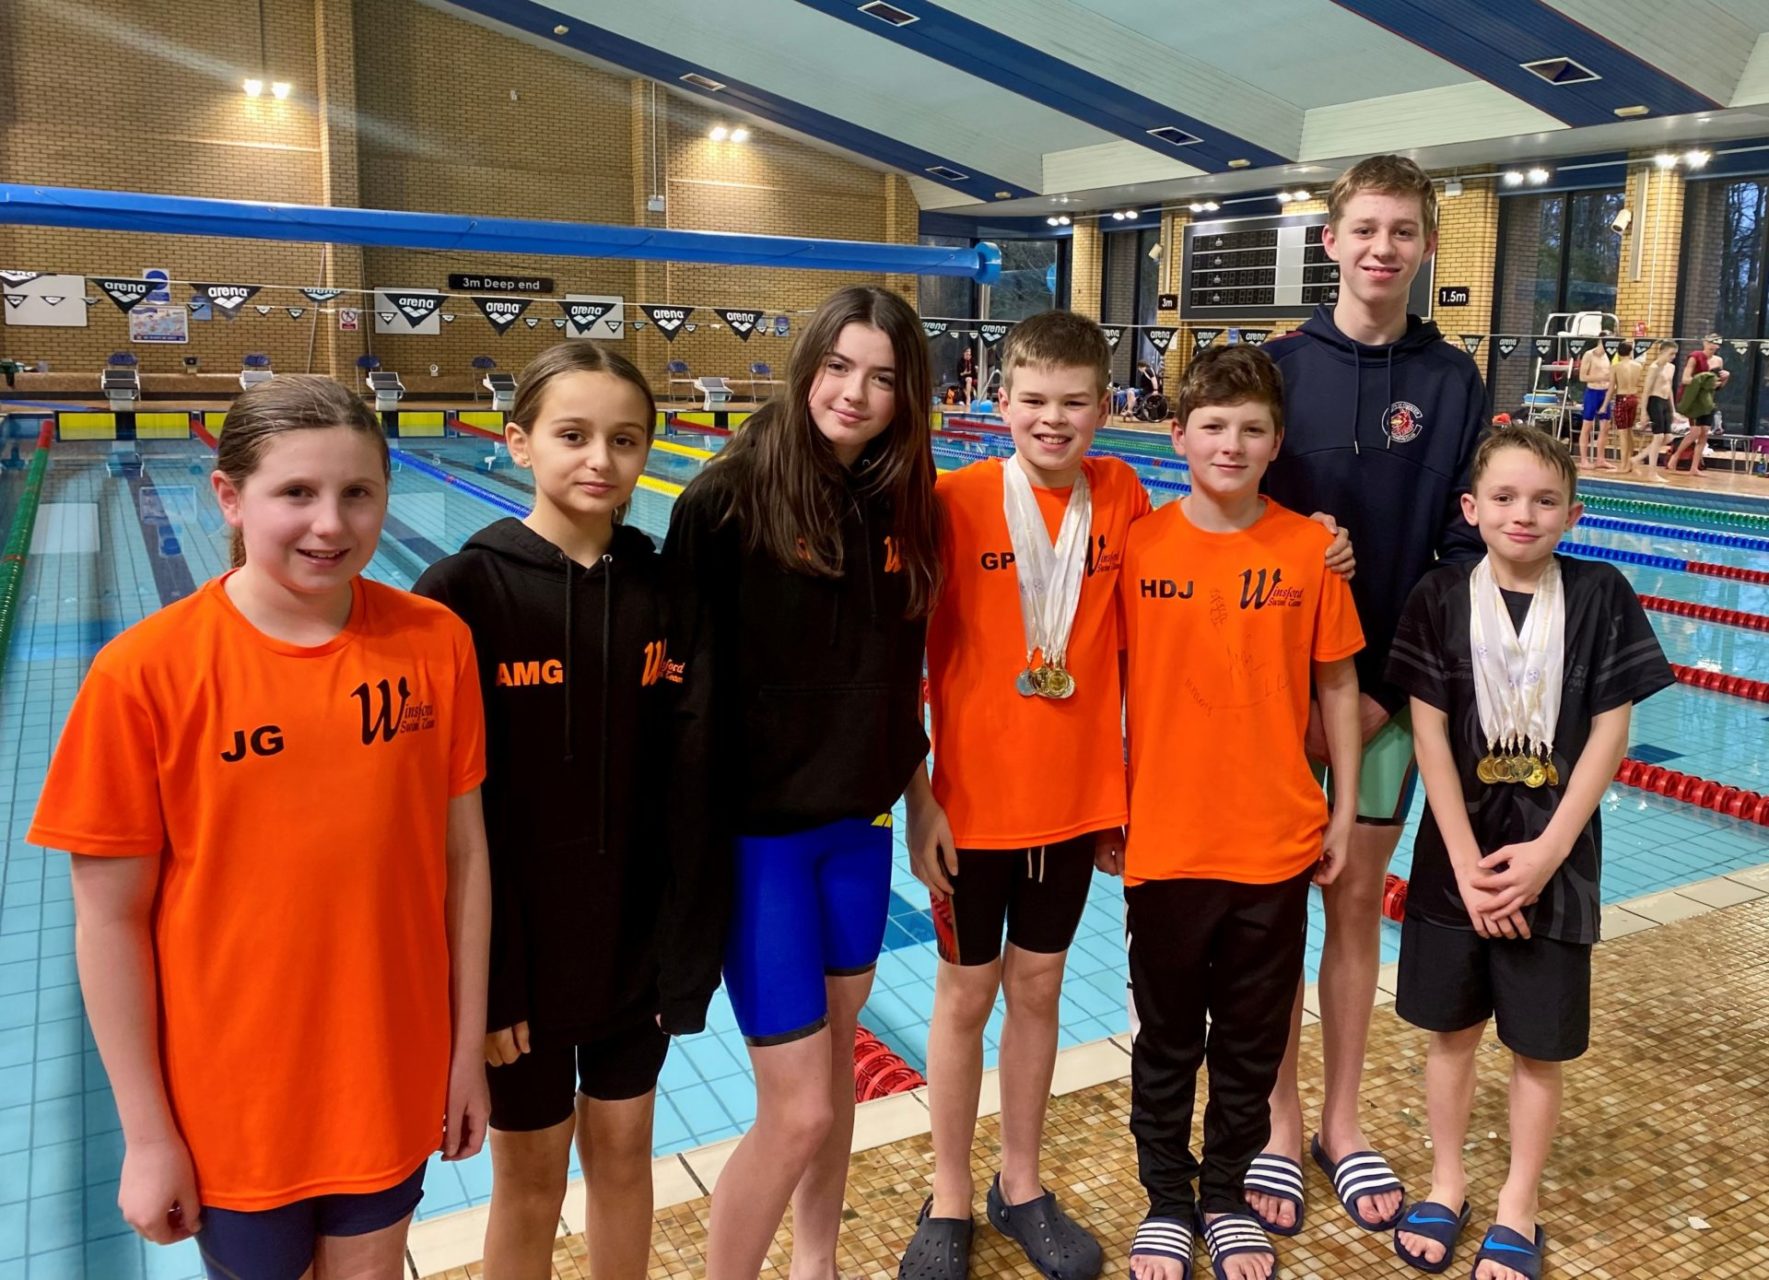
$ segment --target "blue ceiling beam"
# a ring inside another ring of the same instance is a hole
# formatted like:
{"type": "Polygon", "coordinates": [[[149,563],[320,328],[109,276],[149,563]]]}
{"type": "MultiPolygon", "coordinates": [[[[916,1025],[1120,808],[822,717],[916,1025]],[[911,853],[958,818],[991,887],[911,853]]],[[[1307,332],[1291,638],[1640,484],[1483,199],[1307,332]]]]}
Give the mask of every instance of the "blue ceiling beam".
{"type": "Polygon", "coordinates": [[[613,64],[674,89],[817,138],[841,148],[984,201],[1032,196],[1039,193],[954,159],[937,155],[740,80],[721,68],[687,60],[595,25],[583,18],[528,0],[449,0],[454,6],[531,34],[550,44],[562,46],[613,64]],[[713,92],[681,79],[688,74],[700,74],[726,86],[713,92]],[[554,33],[557,26],[568,28],[564,36],[554,33]]]}
{"type": "Polygon", "coordinates": [[[0,225],[27,225],[184,235],[566,257],[680,261],[746,266],[956,276],[991,285],[1000,277],[1000,254],[996,246],[946,247],[620,226],[345,207],[299,205],[0,183],[0,225]]]}
{"type": "Polygon", "coordinates": [[[1254,167],[1286,164],[1293,160],[1240,137],[1214,124],[1129,90],[1111,80],[1075,66],[993,28],[980,24],[925,0],[888,0],[892,7],[917,18],[899,27],[860,11],[866,0],[797,0],[808,7],[1105,131],[1207,172],[1226,172],[1230,160],[1245,159],[1254,167]],[[1198,138],[1199,142],[1177,146],[1151,135],[1150,129],[1176,128],[1198,138]]]}
{"type": "Polygon", "coordinates": [[[1713,111],[1722,105],[1666,74],[1629,51],[1538,0],[1334,0],[1339,6],[1454,64],[1562,122],[1575,127],[1617,123],[1616,108],[1643,106],[1655,117],[1713,111]],[[1552,58],[1569,58],[1601,77],[1576,83],[1551,84],[1521,65],[1552,58]]]}

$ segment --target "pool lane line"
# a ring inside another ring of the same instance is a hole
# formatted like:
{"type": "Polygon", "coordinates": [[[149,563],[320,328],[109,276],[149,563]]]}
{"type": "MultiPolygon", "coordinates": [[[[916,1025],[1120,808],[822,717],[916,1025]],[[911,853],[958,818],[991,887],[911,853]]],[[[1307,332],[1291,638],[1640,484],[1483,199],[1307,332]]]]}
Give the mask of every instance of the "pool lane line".
{"type": "Polygon", "coordinates": [[[1556,550],[1575,557],[1616,562],[1726,579],[1757,585],[1769,585],[1769,571],[1732,566],[1683,558],[1602,546],[1563,538],[1557,545],[1556,550]]]}
{"type": "Polygon", "coordinates": [[[1642,606],[1651,611],[1664,612],[1708,622],[1737,627],[1744,629],[1769,632],[1769,616],[1704,604],[1639,593],[1638,598],[1642,606]]]}
{"type": "Polygon", "coordinates": [[[1670,663],[1671,670],[1680,683],[1758,702],[1769,703],[1769,683],[1744,676],[1706,668],[1670,663]]]}
{"type": "Polygon", "coordinates": [[[53,438],[53,425],[46,422],[39,434],[37,446],[27,467],[25,482],[0,559],[0,674],[3,672],[19,610],[19,600],[26,561],[30,550],[53,438]]]}

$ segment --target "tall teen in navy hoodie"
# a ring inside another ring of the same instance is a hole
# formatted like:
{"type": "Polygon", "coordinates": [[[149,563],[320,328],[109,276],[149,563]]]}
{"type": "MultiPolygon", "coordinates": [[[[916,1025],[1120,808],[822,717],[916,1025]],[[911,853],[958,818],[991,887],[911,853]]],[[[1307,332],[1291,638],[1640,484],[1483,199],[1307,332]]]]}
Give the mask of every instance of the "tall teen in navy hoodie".
{"type": "Polygon", "coordinates": [[[929,422],[930,366],[919,318],[902,298],[878,288],[849,288],[824,303],[796,341],[782,395],[759,411],[677,501],[665,550],[679,625],[671,640],[689,668],[674,771],[691,785],[715,788],[714,803],[700,812],[703,842],[728,852],[735,878],[723,977],[757,1078],[757,1119],[724,1168],[712,1196],[707,1280],[755,1280],[790,1197],[794,1204],[793,1275],[833,1276],[855,1107],[852,1038],[883,942],[893,853],[888,813],[929,749],[918,702],[926,624],[938,577],[929,422]]]}
{"type": "MultiPolygon", "coordinates": [[[[1384,880],[1416,782],[1406,696],[1384,678],[1389,648],[1411,589],[1440,556],[1476,558],[1485,550],[1458,508],[1487,411],[1484,385],[1474,362],[1430,324],[1406,313],[1411,284],[1436,245],[1437,199],[1431,181],[1413,162],[1393,155],[1365,159],[1339,178],[1331,192],[1323,245],[1340,268],[1340,292],[1333,308],[1320,307],[1298,332],[1265,345],[1284,376],[1286,428],[1284,447],[1265,477],[1269,495],[1292,509],[1332,511],[1357,545],[1358,572],[1350,584],[1367,644],[1357,657],[1365,751],[1360,776],[1359,809],[1344,873],[1323,895],[1327,915],[1320,979],[1326,1099],[1311,1150],[1355,1223],[1372,1231],[1392,1226],[1401,1209],[1403,1186],[1362,1133],[1358,1096],[1379,961],[1379,919],[1384,880]]],[[[1296,1061],[1301,1009],[1299,989],[1289,1050],[1272,1101],[1272,1138],[1245,1181],[1251,1204],[1271,1228],[1290,1235],[1301,1222],[1301,1120],[1296,1061]]],[[[1317,728],[1311,724],[1311,755],[1325,759],[1317,728]]]]}
{"type": "Polygon", "coordinates": [[[716,982],[723,897],[705,845],[667,844],[660,815],[670,799],[660,785],[671,701],[683,669],[668,656],[661,564],[647,535],[620,523],[647,456],[656,412],[645,379],[628,361],[585,340],[546,350],[523,373],[506,438],[512,459],[535,474],[535,508],[524,520],[500,519],[425,573],[414,589],[448,604],[473,630],[486,706],[488,775],[484,792],[493,877],[493,932],[487,1046],[494,1182],[484,1255],[490,1280],[548,1277],[573,1135],[586,1178],[591,1267],[600,1280],[640,1280],[650,1255],[653,1102],[670,1035],[699,1031],[716,982]]]}

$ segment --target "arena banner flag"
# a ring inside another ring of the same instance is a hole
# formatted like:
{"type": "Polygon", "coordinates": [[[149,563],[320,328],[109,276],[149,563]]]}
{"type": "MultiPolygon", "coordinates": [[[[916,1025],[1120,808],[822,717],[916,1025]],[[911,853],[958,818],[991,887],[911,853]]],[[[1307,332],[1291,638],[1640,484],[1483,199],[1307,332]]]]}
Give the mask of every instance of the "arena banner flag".
{"type": "Polygon", "coordinates": [[[1484,339],[1484,334],[1460,334],[1460,340],[1466,352],[1471,356],[1476,355],[1484,339]]]}
{"type": "Polygon", "coordinates": [[[641,309],[667,340],[673,342],[695,310],[693,306],[678,306],[666,304],[641,304],[641,309]]]}
{"type": "Polygon", "coordinates": [[[985,345],[989,347],[993,347],[1002,341],[1013,326],[1011,323],[991,322],[981,322],[978,327],[978,334],[985,345]]]}
{"type": "Polygon", "coordinates": [[[9,290],[14,290],[38,278],[41,273],[33,271],[9,270],[0,270],[0,282],[9,290]]]}
{"type": "Polygon", "coordinates": [[[566,320],[560,316],[552,319],[553,326],[557,329],[563,330],[566,324],[566,320]]]}
{"type": "Polygon", "coordinates": [[[1602,345],[1608,357],[1613,360],[1616,356],[1619,350],[1621,343],[1621,339],[1614,337],[1605,337],[1602,341],[1602,345]]]}
{"type": "Polygon", "coordinates": [[[312,302],[321,305],[341,295],[344,291],[340,289],[326,288],[301,288],[302,294],[312,302]]]}
{"type": "Polygon", "coordinates": [[[198,296],[206,300],[216,309],[229,318],[236,317],[241,308],[259,292],[260,286],[204,283],[194,283],[192,287],[198,296]]]}
{"type": "Polygon", "coordinates": [[[298,320],[306,313],[306,308],[300,307],[286,307],[285,310],[291,320],[298,320]]]}
{"type": "Polygon", "coordinates": [[[1109,349],[1115,351],[1121,340],[1124,332],[1124,327],[1115,325],[1102,325],[1101,329],[1109,349]]]}
{"type": "Polygon", "coordinates": [[[683,331],[685,332],[692,333],[697,331],[699,327],[698,323],[690,322],[683,325],[683,331]]]}
{"type": "Polygon", "coordinates": [[[1590,344],[1590,339],[1583,337],[1568,337],[1567,342],[1567,347],[1571,356],[1575,358],[1581,357],[1583,353],[1590,344]]]}
{"type": "Polygon", "coordinates": [[[156,283],[141,279],[90,277],[91,282],[125,314],[147,301],[156,288],[156,283]]]}
{"type": "Polygon", "coordinates": [[[1259,347],[1269,337],[1270,329],[1250,329],[1244,328],[1240,330],[1241,344],[1259,347]]]}
{"type": "Polygon", "coordinates": [[[254,304],[254,310],[261,316],[267,316],[276,308],[267,304],[254,304]]]}
{"type": "Polygon", "coordinates": [[[1501,336],[1496,339],[1495,343],[1501,358],[1508,358],[1517,348],[1520,342],[1519,338],[1512,336],[1501,336]]]}
{"type": "MultiPolygon", "coordinates": [[[[1222,330],[1215,328],[1194,329],[1194,351],[1203,351],[1212,345],[1222,330]]],[[[1170,329],[1165,331],[1169,335],[1165,342],[1155,339],[1156,330],[1151,330],[1149,336],[1160,350],[1166,351],[1171,344],[1173,331],[1170,329]]]]}
{"type": "Polygon", "coordinates": [[[524,318],[524,323],[529,329],[533,329],[537,327],[539,323],[539,317],[528,316],[524,318]]]}
{"type": "Polygon", "coordinates": [[[760,310],[744,309],[714,308],[716,315],[724,322],[727,327],[743,341],[748,341],[762,320],[763,314],[760,310]]]}
{"type": "Polygon", "coordinates": [[[1769,340],[1758,342],[1759,354],[1769,358],[1769,340]]]}
{"type": "Polygon", "coordinates": [[[1748,340],[1738,339],[1731,339],[1730,344],[1733,348],[1741,357],[1748,355],[1750,347],[1748,340]]]}
{"type": "Polygon", "coordinates": [[[564,313],[564,317],[570,324],[577,335],[581,337],[614,308],[614,304],[609,302],[597,302],[566,299],[559,303],[564,313]]]}
{"type": "Polygon", "coordinates": [[[471,299],[497,333],[502,336],[521,318],[530,305],[530,299],[501,297],[475,296],[471,299]]]}
{"type": "Polygon", "coordinates": [[[1533,338],[1533,346],[1538,358],[1547,359],[1552,351],[1553,339],[1548,337],[1533,338]]]}
{"type": "Polygon", "coordinates": [[[613,320],[605,322],[610,330],[613,337],[621,337],[624,321],[613,320]]]}
{"type": "Polygon", "coordinates": [[[949,322],[942,320],[933,320],[923,319],[921,322],[925,337],[930,340],[938,338],[946,334],[949,328],[949,322]]]}

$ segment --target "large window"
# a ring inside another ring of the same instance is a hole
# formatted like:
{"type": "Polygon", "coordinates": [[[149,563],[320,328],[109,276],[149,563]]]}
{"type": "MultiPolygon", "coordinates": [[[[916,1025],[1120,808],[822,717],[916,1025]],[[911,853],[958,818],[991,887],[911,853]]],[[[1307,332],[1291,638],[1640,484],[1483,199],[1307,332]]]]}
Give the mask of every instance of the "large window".
{"type": "MultiPolygon", "coordinates": [[[[1546,331],[1552,317],[1580,311],[1615,312],[1621,238],[1610,227],[1625,202],[1622,189],[1507,196],[1501,203],[1495,331],[1502,334],[1539,335],[1546,331]]],[[[1501,358],[1496,349],[1489,350],[1489,384],[1494,407],[1514,413],[1537,379],[1535,356],[1526,342],[1511,358],[1501,358]]],[[[1565,325],[1563,320],[1554,322],[1556,332],[1565,325]]]]}
{"type": "Polygon", "coordinates": [[[1069,241],[1054,239],[1010,240],[998,242],[1003,257],[1001,279],[989,291],[988,319],[1019,320],[1059,305],[1062,265],[1069,241]]]}
{"type": "Polygon", "coordinates": [[[1707,331],[1719,332],[1729,342],[1720,352],[1734,375],[1716,397],[1720,428],[1739,435],[1769,432],[1764,416],[1769,415],[1769,363],[1763,360],[1755,341],[1769,335],[1765,327],[1763,275],[1766,236],[1769,232],[1769,178],[1691,182],[1687,184],[1676,331],[1681,340],[1679,366],[1707,331]],[[1731,342],[1744,343],[1741,353],[1731,342]]]}

